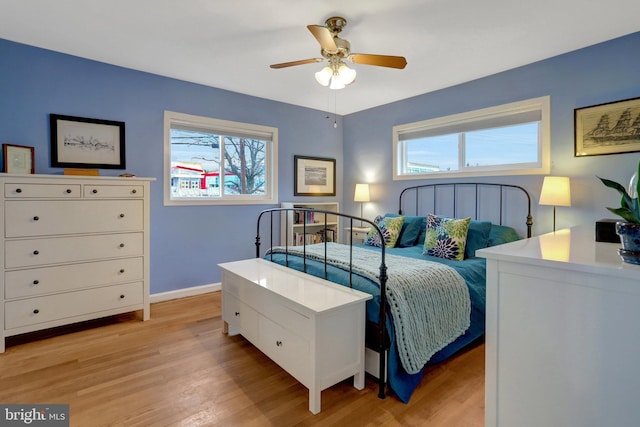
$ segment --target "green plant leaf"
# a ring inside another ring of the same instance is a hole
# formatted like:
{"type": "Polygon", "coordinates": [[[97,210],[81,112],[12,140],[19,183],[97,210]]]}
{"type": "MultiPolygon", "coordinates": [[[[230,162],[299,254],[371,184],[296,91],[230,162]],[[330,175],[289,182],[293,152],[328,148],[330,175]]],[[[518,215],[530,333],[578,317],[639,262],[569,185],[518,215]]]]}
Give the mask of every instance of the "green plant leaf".
{"type": "MultiPolygon", "coordinates": [[[[640,213],[639,209],[637,205],[638,199],[632,199],[624,187],[620,184],[614,181],[604,178],[598,177],[605,186],[612,188],[619,192],[622,197],[621,202],[621,206],[620,210],[624,211],[627,215],[631,215],[635,218],[630,222],[640,222],[640,213]]],[[[628,221],[630,220],[611,208],[606,208],[622,217],[628,221]]]]}
{"type": "Polygon", "coordinates": [[[625,208],[613,208],[607,207],[608,210],[613,213],[621,217],[627,221],[633,223],[640,223],[640,219],[638,217],[631,209],[625,208]]]}
{"type": "Polygon", "coordinates": [[[612,188],[618,191],[622,196],[627,196],[630,200],[630,197],[627,192],[625,188],[620,184],[614,181],[607,179],[599,177],[598,177],[604,185],[610,188],[612,188]]]}

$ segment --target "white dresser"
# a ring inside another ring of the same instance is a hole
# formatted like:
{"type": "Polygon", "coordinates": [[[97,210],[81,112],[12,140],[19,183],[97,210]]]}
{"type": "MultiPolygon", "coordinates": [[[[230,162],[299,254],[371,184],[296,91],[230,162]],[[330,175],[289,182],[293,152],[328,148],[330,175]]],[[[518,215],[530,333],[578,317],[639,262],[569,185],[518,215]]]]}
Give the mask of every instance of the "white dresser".
{"type": "Polygon", "coordinates": [[[139,178],[59,176],[49,175],[22,175],[0,174],[0,181],[3,193],[0,215],[3,225],[0,287],[1,291],[0,320],[1,329],[0,352],[5,351],[5,337],[125,312],[141,310],[143,320],[149,320],[149,179],[139,178]]]}
{"type": "Polygon", "coordinates": [[[225,323],[225,331],[231,335],[239,333],[309,389],[309,410],[316,415],[321,409],[321,391],[349,377],[354,376],[354,387],[361,390],[364,386],[365,302],[373,297],[368,294],[329,282],[262,259],[248,259],[219,265],[222,271],[222,318],[225,323]]]}
{"type": "Polygon", "coordinates": [[[617,253],[620,244],[595,242],[593,225],[563,230],[512,243],[478,251],[476,255],[487,258],[486,398],[485,426],[517,427],[564,426],[637,426],[640,419],[640,405],[638,395],[640,386],[640,266],[622,262],[617,253]]]}

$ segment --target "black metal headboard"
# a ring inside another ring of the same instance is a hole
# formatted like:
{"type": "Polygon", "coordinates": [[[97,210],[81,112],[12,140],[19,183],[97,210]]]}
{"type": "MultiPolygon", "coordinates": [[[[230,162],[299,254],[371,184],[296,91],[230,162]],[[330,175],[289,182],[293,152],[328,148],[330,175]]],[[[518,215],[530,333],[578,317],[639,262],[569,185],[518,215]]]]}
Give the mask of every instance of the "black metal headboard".
{"type": "Polygon", "coordinates": [[[408,197],[412,194],[414,195],[415,210],[415,214],[418,215],[421,204],[421,198],[426,191],[432,188],[433,192],[431,197],[434,213],[436,213],[438,200],[437,195],[439,189],[448,188],[452,193],[452,199],[451,204],[454,217],[457,213],[457,202],[459,190],[461,188],[471,189],[476,198],[473,201],[475,214],[474,218],[478,219],[478,213],[482,205],[482,201],[479,192],[483,188],[494,189],[499,192],[499,224],[503,226],[503,213],[505,210],[505,191],[511,189],[523,193],[526,197],[526,207],[527,213],[526,217],[527,237],[531,237],[532,231],[533,219],[531,213],[531,198],[529,193],[522,187],[515,185],[507,184],[485,183],[475,183],[462,182],[458,183],[441,183],[427,184],[404,188],[399,197],[399,205],[398,214],[405,214],[403,207],[408,197]]]}

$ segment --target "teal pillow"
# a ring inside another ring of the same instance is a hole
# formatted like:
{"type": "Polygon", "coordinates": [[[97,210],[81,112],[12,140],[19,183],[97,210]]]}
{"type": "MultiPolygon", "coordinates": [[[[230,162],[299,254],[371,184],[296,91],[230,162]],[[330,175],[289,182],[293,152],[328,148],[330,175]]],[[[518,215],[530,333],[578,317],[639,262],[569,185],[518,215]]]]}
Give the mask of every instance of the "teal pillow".
{"type": "Polygon", "coordinates": [[[420,233],[418,236],[416,243],[418,246],[424,245],[424,243],[426,235],[426,219],[424,225],[420,231],[420,233]]]}
{"type": "Polygon", "coordinates": [[[423,250],[423,255],[433,256],[451,260],[464,260],[466,242],[470,219],[471,218],[457,219],[437,216],[429,213],[426,220],[426,235],[423,250]]]}
{"type": "Polygon", "coordinates": [[[519,240],[521,240],[521,238],[516,231],[516,230],[511,227],[493,224],[490,231],[489,235],[489,239],[488,246],[494,246],[503,244],[519,240]]]}
{"type": "Polygon", "coordinates": [[[492,225],[490,221],[484,221],[472,220],[469,225],[465,250],[465,258],[474,257],[476,250],[486,248],[489,243],[490,232],[492,225]]]}
{"type": "MultiPolygon", "coordinates": [[[[421,232],[423,232],[426,226],[426,217],[422,216],[405,216],[405,220],[396,243],[396,247],[407,247],[416,246],[418,238],[421,232]]],[[[402,215],[391,213],[384,214],[386,219],[387,217],[394,218],[402,215]]]]}

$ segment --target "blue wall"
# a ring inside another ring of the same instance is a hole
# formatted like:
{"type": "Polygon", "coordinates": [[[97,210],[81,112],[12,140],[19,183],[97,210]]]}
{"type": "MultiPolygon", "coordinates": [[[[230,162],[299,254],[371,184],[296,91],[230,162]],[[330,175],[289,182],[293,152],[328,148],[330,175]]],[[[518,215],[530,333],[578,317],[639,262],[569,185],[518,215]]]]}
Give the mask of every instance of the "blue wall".
{"type": "MultiPolygon", "coordinates": [[[[221,279],[217,263],[254,256],[255,220],[258,212],[268,206],[163,207],[163,111],[167,110],[275,127],[279,128],[279,197],[281,201],[297,200],[293,197],[293,158],[296,154],[337,158],[337,187],[342,188],[342,124],[339,118],[337,131],[333,126],[333,120],[327,120],[325,112],[285,104],[131,70],[28,46],[0,39],[0,143],[34,146],[36,174],[61,174],[63,170],[50,168],[50,145],[48,115],[53,113],[126,122],[126,142],[127,172],[156,179],[151,185],[151,292],[156,293],[188,287],[216,283],[221,279]]],[[[116,175],[125,171],[102,170],[102,175],[116,175]]],[[[340,191],[337,198],[321,198],[330,201],[339,201],[340,191]]],[[[307,196],[304,201],[315,201],[307,196]]]]}
{"type": "MultiPolygon", "coordinates": [[[[366,205],[365,216],[373,218],[377,213],[397,210],[397,196],[402,188],[425,181],[392,181],[392,126],[548,95],[551,97],[551,175],[571,176],[572,208],[558,208],[557,217],[558,228],[581,224],[593,224],[596,219],[613,217],[604,206],[619,206],[619,198],[613,190],[607,189],[597,180],[596,175],[611,178],[626,185],[637,167],[640,153],[632,153],[574,158],[574,109],[632,98],[640,97],[640,32],[617,39],[460,85],[349,115],[344,118],[344,163],[351,166],[345,170],[344,183],[345,194],[352,192],[356,182],[370,182],[372,202],[366,205]]],[[[507,182],[524,186],[534,197],[534,234],[546,233],[552,230],[552,206],[537,206],[542,180],[541,176],[482,178],[486,182],[507,182]]],[[[360,208],[345,196],[345,210],[355,212],[360,208]]]]}
{"type": "MultiPolygon", "coordinates": [[[[151,288],[154,293],[219,282],[217,263],[253,256],[254,223],[257,212],[267,206],[165,207],[162,202],[163,162],[163,111],[167,110],[277,127],[279,131],[279,201],[340,201],[343,212],[359,214],[360,205],[351,201],[356,181],[372,183],[372,202],[366,205],[365,216],[373,217],[377,212],[395,211],[400,188],[420,181],[392,181],[391,126],[546,95],[551,95],[552,174],[572,176],[573,204],[572,208],[558,208],[558,227],[592,223],[598,219],[612,216],[603,206],[616,206],[619,201],[615,193],[604,188],[594,176],[599,175],[626,183],[640,158],[640,153],[574,158],[573,111],[577,108],[640,96],[640,32],[628,36],[453,87],[338,118],[338,128],[334,129],[326,113],[144,73],[19,44],[0,39],[0,142],[32,146],[36,149],[36,173],[61,174],[61,169],[50,169],[48,115],[54,113],[126,122],[127,172],[156,179],[151,186],[151,288]],[[293,198],[293,158],[295,154],[337,158],[337,198],[293,198]]],[[[534,196],[535,234],[551,231],[552,207],[536,205],[542,181],[540,176],[521,177],[483,178],[483,181],[509,182],[525,186],[534,196]]],[[[102,171],[103,174],[117,174],[123,171],[102,171]]]]}

